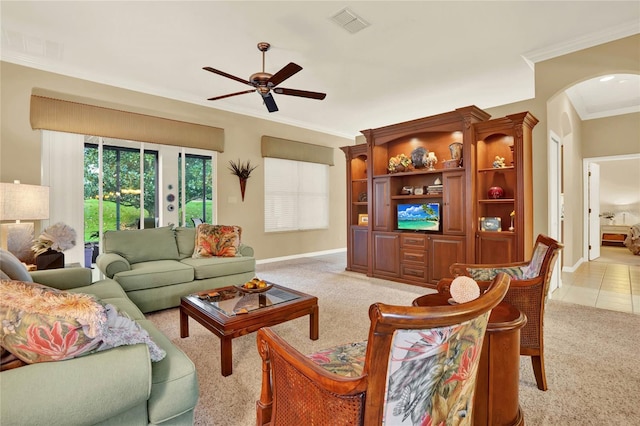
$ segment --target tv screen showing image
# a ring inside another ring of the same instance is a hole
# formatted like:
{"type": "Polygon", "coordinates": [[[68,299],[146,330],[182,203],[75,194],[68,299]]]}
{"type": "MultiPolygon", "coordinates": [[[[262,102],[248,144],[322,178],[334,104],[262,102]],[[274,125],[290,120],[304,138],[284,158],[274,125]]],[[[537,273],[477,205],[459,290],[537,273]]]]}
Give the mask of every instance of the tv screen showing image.
{"type": "Polygon", "coordinates": [[[425,204],[397,204],[397,221],[399,230],[428,231],[440,231],[440,203],[427,203],[425,204]]]}

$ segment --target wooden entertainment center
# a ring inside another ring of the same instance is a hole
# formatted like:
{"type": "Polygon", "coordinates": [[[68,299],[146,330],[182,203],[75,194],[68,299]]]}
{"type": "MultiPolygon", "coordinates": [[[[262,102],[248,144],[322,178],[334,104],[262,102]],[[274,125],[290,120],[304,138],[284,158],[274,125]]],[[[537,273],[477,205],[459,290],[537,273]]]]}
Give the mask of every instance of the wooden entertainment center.
{"type": "Polygon", "coordinates": [[[348,227],[347,250],[347,269],[376,277],[431,287],[444,277],[449,277],[449,266],[456,262],[496,263],[522,261],[528,258],[533,245],[532,174],[532,129],[539,121],[527,111],[491,120],[489,114],[473,105],[450,112],[374,129],[362,130],[367,143],[340,148],[345,152],[347,163],[347,215],[348,227]],[[432,220],[439,212],[439,224],[430,230],[399,229],[398,214],[409,205],[422,206],[432,220]],[[434,153],[438,161],[432,169],[420,162],[401,171],[388,171],[389,159],[403,154],[411,159],[414,153],[434,153]],[[461,162],[451,159],[461,143],[461,162]]]}

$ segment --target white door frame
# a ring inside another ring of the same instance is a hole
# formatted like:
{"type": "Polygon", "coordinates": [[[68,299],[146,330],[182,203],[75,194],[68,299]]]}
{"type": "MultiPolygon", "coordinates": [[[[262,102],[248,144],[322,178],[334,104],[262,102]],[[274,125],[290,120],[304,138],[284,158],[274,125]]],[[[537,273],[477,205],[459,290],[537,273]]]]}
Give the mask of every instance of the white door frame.
{"type": "MultiPolygon", "coordinates": [[[[562,202],[563,197],[561,192],[562,184],[562,162],[561,149],[562,145],[561,138],[550,129],[548,143],[548,188],[549,197],[548,216],[548,232],[550,237],[562,242],[561,224],[563,207],[562,202]]],[[[549,290],[550,297],[554,290],[562,286],[561,276],[560,272],[562,268],[561,261],[559,258],[553,269],[551,279],[549,290]]]]}
{"type": "Polygon", "coordinates": [[[634,159],[640,159],[640,153],[635,154],[618,155],[612,156],[583,158],[583,191],[584,189],[583,199],[583,259],[589,260],[589,216],[588,211],[589,207],[588,202],[589,202],[588,191],[588,178],[589,164],[598,162],[634,159]]]}

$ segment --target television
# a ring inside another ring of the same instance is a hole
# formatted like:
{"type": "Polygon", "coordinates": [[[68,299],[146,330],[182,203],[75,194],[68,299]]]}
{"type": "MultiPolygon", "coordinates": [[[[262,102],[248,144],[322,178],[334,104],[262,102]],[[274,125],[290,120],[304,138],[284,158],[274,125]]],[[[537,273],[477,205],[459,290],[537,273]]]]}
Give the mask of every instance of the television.
{"type": "Polygon", "coordinates": [[[414,204],[397,204],[397,222],[399,230],[422,231],[441,231],[440,203],[428,203],[420,204],[416,203],[414,204]]]}

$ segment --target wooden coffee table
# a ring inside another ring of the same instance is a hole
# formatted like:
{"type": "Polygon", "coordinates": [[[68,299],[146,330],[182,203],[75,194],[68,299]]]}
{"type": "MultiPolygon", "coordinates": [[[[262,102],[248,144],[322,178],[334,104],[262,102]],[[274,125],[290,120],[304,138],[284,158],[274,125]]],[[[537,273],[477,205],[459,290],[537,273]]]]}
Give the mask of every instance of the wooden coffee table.
{"type": "Polygon", "coordinates": [[[221,372],[224,377],[232,374],[232,339],[256,331],[262,327],[274,325],[307,315],[310,315],[310,339],[317,340],[319,336],[319,320],[317,298],[313,296],[274,284],[267,292],[244,294],[234,287],[226,287],[192,294],[181,298],[180,311],[180,334],[182,338],[189,337],[189,329],[188,320],[190,316],[221,339],[221,372]]]}

